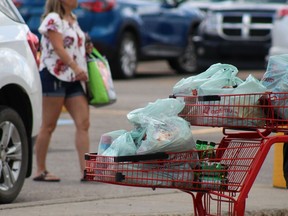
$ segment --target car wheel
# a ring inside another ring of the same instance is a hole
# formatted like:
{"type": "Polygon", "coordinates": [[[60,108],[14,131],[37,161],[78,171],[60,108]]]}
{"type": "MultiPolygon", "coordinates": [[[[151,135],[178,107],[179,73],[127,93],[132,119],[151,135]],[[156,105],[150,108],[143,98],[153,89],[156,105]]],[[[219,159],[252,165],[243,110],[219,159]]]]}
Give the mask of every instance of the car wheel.
{"type": "Polygon", "coordinates": [[[178,58],[169,59],[168,62],[171,68],[175,70],[175,72],[180,74],[187,73],[196,73],[198,69],[195,48],[193,41],[193,35],[191,34],[188,39],[188,42],[186,47],[184,51],[181,56],[177,57],[178,58]]]}
{"type": "Polygon", "coordinates": [[[26,132],[23,122],[19,115],[12,109],[4,106],[0,106],[0,204],[11,203],[18,195],[23,185],[26,175],[28,163],[28,144],[26,132]]]}
{"type": "Polygon", "coordinates": [[[118,78],[132,78],[135,76],[137,65],[138,60],[137,51],[137,45],[135,36],[132,33],[126,32],[122,35],[120,42],[118,52],[115,59],[112,64],[112,69],[113,77],[118,78]]]}

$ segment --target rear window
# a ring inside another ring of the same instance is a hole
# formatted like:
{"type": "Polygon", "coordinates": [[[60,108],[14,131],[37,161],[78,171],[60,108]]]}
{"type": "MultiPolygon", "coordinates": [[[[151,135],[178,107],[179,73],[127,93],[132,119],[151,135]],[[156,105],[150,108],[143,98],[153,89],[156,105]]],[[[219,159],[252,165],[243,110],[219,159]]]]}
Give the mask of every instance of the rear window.
{"type": "Polygon", "coordinates": [[[0,0],[0,11],[2,12],[6,15],[13,20],[17,22],[24,23],[24,21],[22,17],[15,6],[11,0],[0,0]]]}

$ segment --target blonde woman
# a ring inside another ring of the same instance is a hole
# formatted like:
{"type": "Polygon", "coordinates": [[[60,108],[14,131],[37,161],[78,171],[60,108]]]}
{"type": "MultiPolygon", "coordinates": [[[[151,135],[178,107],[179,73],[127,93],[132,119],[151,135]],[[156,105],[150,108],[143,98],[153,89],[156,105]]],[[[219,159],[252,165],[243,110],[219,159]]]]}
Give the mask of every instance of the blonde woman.
{"type": "Polygon", "coordinates": [[[90,53],[93,48],[85,46],[85,35],[80,28],[75,15],[72,13],[73,9],[77,8],[78,4],[77,0],[46,0],[45,11],[42,17],[42,21],[38,31],[41,33],[41,49],[40,72],[43,94],[43,116],[42,125],[35,146],[37,168],[35,177],[32,179],[36,181],[57,182],[61,179],[47,170],[46,163],[46,159],[49,145],[52,134],[56,127],[63,105],[64,105],[74,121],[76,126],[75,143],[78,154],[80,167],[80,179],[83,180],[83,174],[85,167],[84,153],[89,152],[89,108],[84,91],[85,81],[87,81],[86,52],[86,47],[90,53]]]}

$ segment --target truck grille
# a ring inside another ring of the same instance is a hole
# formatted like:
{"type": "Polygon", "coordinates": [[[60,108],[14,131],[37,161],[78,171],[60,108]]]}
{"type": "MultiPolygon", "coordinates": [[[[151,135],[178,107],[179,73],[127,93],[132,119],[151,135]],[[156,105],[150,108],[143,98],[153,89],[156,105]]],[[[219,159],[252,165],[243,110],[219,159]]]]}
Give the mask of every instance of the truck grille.
{"type": "Polygon", "coordinates": [[[222,37],[228,40],[266,40],[271,37],[271,33],[272,25],[274,17],[274,13],[264,13],[256,12],[258,13],[250,12],[241,12],[235,13],[235,11],[232,13],[218,13],[217,18],[220,24],[218,31],[222,37]]]}

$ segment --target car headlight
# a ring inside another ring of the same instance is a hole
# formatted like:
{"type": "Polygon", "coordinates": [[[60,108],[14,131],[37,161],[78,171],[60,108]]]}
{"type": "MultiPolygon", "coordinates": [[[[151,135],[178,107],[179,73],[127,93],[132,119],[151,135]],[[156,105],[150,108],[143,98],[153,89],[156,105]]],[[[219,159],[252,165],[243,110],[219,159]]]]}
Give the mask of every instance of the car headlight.
{"type": "Polygon", "coordinates": [[[205,20],[204,19],[203,26],[203,32],[206,32],[204,33],[212,35],[216,35],[218,34],[218,30],[220,21],[220,17],[217,13],[213,13],[209,12],[208,13],[205,20]]]}

